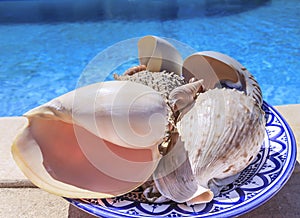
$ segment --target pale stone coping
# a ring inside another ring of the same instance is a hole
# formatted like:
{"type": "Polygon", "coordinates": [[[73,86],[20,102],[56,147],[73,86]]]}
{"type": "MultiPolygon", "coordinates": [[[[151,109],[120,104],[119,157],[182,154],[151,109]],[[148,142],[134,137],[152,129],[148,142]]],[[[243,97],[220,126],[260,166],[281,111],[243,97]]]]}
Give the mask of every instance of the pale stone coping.
{"type": "MultiPolygon", "coordinates": [[[[24,218],[65,218],[69,217],[69,203],[62,198],[48,193],[40,189],[34,188],[0,188],[0,217],[11,218],[21,217],[24,218]]],[[[77,216],[72,216],[74,218],[77,216]]]]}
{"type": "MultiPolygon", "coordinates": [[[[11,154],[10,149],[14,139],[19,132],[27,125],[27,119],[24,117],[0,117],[0,167],[0,188],[9,187],[34,187],[34,185],[27,179],[16,165],[11,154]]],[[[300,144],[300,103],[295,105],[290,105],[274,106],[279,112],[286,120],[288,122],[294,133],[296,139],[300,144]]],[[[297,157],[298,162],[300,162],[300,152],[298,152],[297,157]]],[[[299,167],[295,169],[296,172],[300,172],[299,167]]],[[[300,147],[298,144],[297,146],[299,149],[300,147]]]]}
{"type": "Polygon", "coordinates": [[[27,124],[27,119],[24,117],[0,117],[0,175],[0,187],[32,187],[33,185],[23,174],[20,169],[16,166],[11,153],[11,146],[15,137],[20,133],[27,124]]]}
{"type": "MultiPolygon", "coordinates": [[[[297,160],[299,164],[300,162],[300,104],[292,104],[288,105],[285,105],[275,106],[275,110],[276,108],[278,111],[284,118],[287,122],[291,128],[294,134],[296,140],[297,146],[297,160]]],[[[300,167],[296,167],[295,170],[296,172],[300,172],[300,167]]]]}

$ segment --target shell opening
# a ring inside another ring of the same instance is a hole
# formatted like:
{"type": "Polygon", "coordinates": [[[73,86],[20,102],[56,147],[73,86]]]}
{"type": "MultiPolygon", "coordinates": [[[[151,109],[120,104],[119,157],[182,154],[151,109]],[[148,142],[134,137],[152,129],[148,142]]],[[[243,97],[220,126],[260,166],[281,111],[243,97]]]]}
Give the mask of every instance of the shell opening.
{"type": "Polygon", "coordinates": [[[205,203],[209,202],[213,199],[214,195],[212,191],[211,190],[200,187],[198,188],[200,188],[202,193],[200,193],[195,197],[188,201],[187,200],[187,204],[188,206],[201,203],[205,203]]]}
{"type": "Polygon", "coordinates": [[[161,38],[153,36],[145,36],[139,40],[138,45],[138,54],[141,65],[145,65],[148,70],[154,72],[159,72],[163,70],[176,73],[177,75],[181,75],[182,61],[182,57],[174,46],[167,41],[161,38]]]}
{"type": "Polygon", "coordinates": [[[204,85],[207,89],[211,89],[222,86],[222,84],[227,83],[233,83],[231,84],[239,83],[239,76],[237,71],[232,67],[218,60],[211,57],[208,57],[200,53],[195,53],[187,58],[184,62],[183,67],[183,74],[186,82],[194,78],[199,79],[203,79],[204,85]]]}
{"type": "Polygon", "coordinates": [[[16,140],[12,149],[14,158],[26,176],[31,179],[34,184],[52,193],[65,197],[80,198],[84,197],[86,198],[97,197],[99,198],[117,196],[128,192],[136,188],[148,179],[156,166],[152,150],[148,148],[141,149],[137,149],[122,147],[101,139],[83,128],[74,124],[66,123],[60,120],[54,120],[37,117],[31,117],[29,126],[25,130],[16,140]],[[113,156],[119,159],[112,159],[113,156]]]}

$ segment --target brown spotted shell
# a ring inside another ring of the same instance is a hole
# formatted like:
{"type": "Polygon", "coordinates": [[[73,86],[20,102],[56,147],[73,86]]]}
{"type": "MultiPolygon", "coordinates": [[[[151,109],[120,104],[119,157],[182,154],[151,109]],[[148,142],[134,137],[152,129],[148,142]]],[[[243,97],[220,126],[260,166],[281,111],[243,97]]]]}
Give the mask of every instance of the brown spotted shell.
{"type": "Polygon", "coordinates": [[[200,93],[193,106],[182,118],[177,124],[177,129],[180,137],[172,151],[167,154],[160,162],[153,176],[155,181],[156,186],[162,195],[177,202],[187,202],[191,203],[208,202],[212,199],[214,195],[209,189],[208,182],[214,178],[222,179],[236,174],[244,169],[253,159],[257,154],[260,149],[264,136],[264,118],[261,109],[256,105],[255,101],[239,91],[232,89],[223,89],[210,90],[204,93],[200,93]]]}

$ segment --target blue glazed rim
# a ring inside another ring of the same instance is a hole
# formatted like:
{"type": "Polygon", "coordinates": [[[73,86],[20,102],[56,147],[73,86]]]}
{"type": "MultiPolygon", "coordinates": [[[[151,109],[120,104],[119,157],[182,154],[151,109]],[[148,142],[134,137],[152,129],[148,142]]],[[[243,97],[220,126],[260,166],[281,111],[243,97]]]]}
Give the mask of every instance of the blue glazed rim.
{"type": "MultiPolygon", "coordinates": [[[[286,160],[289,160],[285,171],[283,172],[276,185],[273,185],[273,188],[270,189],[265,192],[264,195],[259,195],[257,199],[259,199],[249,202],[249,203],[234,209],[221,213],[221,217],[227,216],[231,217],[234,216],[238,216],[246,213],[251,211],[260,206],[269,200],[281,190],[281,189],[288,180],[292,174],[295,166],[296,161],[297,151],[296,141],[293,133],[290,127],[287,122],[283,117],[275,108],[264,101],[264,105],[265,105],[279,118],[281,122],[287,130],[287,131],[289,135],[290,142],[291,156],[286,160]]],[[[218,217],[216,213],[205,217],[218,217]]],[[[196,217],[198,216],[193,216],[196,217]]]]}
{"type": "MultiPolygon", "coordinates": [[[[246,204],[234,207],[225,211],[221,211],[211,214],[192,215],[188,217],[192,217],[196,218],[203,217],[232,217],[241,215],[249,212],[260,206],[272,198],[276,194],[277,194],[291,176],[295,166],[296,161],[297,151],[296,143],[294,135],[290,127],[286,121],[280,113],[273,107],[264,101],[264,105],[278,118],[281,124],[286,130],[288,134],[288,141],[290,152],[290,156],[286,157],[287,163],[283,164],[286,166],[284,171],[280,173],[281,175],[275,184],[272,185],[272,187],[262,194],[258,195],[255,199],[246,204]]],[[[82,210],[86,212],[96,216],[113,217],[136,218],[147,217],[151,216],[136,215],[132,214],[125,214],[122,212],[99,206],[91,206],[90,204],[81,202],[77,199],[73,199],[65,198],[68,202],[82,210]]],[[[166,217],[164,216],[154,216],[157,217],[166,217]]]]}

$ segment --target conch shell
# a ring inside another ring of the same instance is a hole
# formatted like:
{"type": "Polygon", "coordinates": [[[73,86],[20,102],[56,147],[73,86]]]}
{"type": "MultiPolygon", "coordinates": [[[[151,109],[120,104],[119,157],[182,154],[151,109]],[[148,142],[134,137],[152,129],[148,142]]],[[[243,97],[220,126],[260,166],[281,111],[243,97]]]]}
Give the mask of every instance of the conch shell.
{"type": "Polygon", "coordinates": [[[90,85],[68,93],[24,114],[30,122],[22,134],[18,136],[12,147],[13,156],[25,175],[36,185],[52,193],[62,196],[76,198],[103,198],[116,196],[129,192],[144,183],[153,173],[161,156],[158,151],[157,147],[163,140],[167,124],[167,107],[160,94],[147,86],[125,81],[114,81],[90,85]]]}
{"type": "Polygon", "coordinates": [[[27,177],[38,186],[50,192],[61,196],[73,198],[104,198],[118,196],[131,191],[151,178],[163,198],[190,204],[210,202],[217,193],[213,186],[216,180],[230,182],[232,178],[247,166],[258,153],[264,137],[264,113],[261,108],[263,102],[260,88],[253,76],[237,61],[223,54],[210,51],[195,53],[183,61],[175,47],[165,40],[154,36],[146,36],[139,41],[138,46],[140,66],[128,71],[125,76],[115,76],[116,81],[93,84],[70,92],[26,113],[28,120],[28,126],[16,139],[12,147],[13,156],[27,177]]]}

